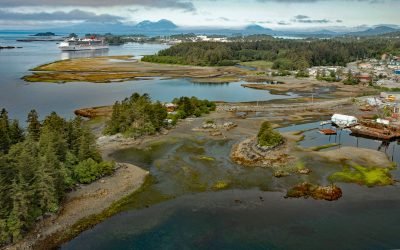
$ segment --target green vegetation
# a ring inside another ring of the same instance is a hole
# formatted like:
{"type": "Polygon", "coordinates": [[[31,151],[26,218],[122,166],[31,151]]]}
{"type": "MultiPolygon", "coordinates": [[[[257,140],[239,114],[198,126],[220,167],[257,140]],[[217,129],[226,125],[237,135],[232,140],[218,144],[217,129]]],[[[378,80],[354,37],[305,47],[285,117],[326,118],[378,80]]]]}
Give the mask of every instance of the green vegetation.
{"type": "Polygon", "coordinates": [[[333,182],[347,182],[356,183],[361,185],[365,185],[369,187],[378,186],[390,185],[394,182],[390,174],[390,168],[370,167],[365,167],[357,165],[351,166],[345,166],[342,171],[337,172],[328,177],[329,180],[333,182]]]}
{"type": "Polygon", "coordinates": [[[54,113],[46,117],[43,122],[39,122],[37,111],[33,110],[28,114],[26,133],[21,129],[17,121],[10,121],[7,112],[3,109],[0,116],[0,140],[1,144],[0,157],[0,245],[19,240],[33,226],[34,222],[44,214],[57,212],[66,191],[71,189],[78,183],[88,183],[114,171],[114,164],[109,162],[103,162],[95,144],[95,139],[90,130],[82,124],[82,120],[78,117],[68,122],[54,113]]]}
{"type": "Polygon", "coordinates": [[[303,69],[302,69],[298,71],[296,75],[296,78],[306,78],[310,76],[308,71],[303,69]]]}
{"type": "Polygon", "coordinates": [[[181,98],[176,98],[171,102],[178,106],[177,107],[176,114],[172,115],[172,119],[184,119],[188,117],[193,116],[199,117],[203,114],[207,114],[211,111],[214,111],[216,108],[216,104],[207,100],[199,100],[198,98],[194,97],[188,98],[190,97],[179,97],[181,98]]]}
{"type": "Polygon", "coordinates": [[[113,106],[113,110],[111,119],[107,123],[104,133],[110,135],[121,133],[129,137],[138,137],[144,135],[152,135],[169,125],[166,119],[172,119],[172,124],[176,124],[178,119],[184,119],[191,116],[195,116],[198,117],[205,113],[215,110],[215,103],[204,100],[200,100],[195,97],[183,97],[174,99],[173,102],[177,107],[175,112],[168,114],[166,107],[159,102],[153,102],[147,93],[142,95],[135,93],[129,98],[127,98],[121,102],[116,102],[113,106]]]}
{"type": "Polygon", "coordinates": [[[335,143],[330,143],[332,144],[328,144],[314,147],[310,148],[313,151],[320,151],[325,149],[329,149],[330,148],[339,146],[339,144],[335,143]]]}
{"type": "Polygon", "coordinates": [[[260,146],[273,147],[283,143],[284,139],[282,135],[278,132],[273,130],[273,129],[270,123],[266,121],[262,124],[257,137],[258,139],[258,143],[260,146]]]}
{"type": "Polygon", "coordinates": [[[260,60],[261,61],[257,61],[241,62],[240,65],[241,65],[249,67],[253,67],[262,70],[267,70],[272,68],[273,64],[273,62],[260,60]]]}
{"type": "Polygon", "coordinates": [[[399,50],[400,46],[400,42],[395,40],[379,38],[361,39],[362,40],[350,39],[309,40],[298,40],[276,39],[269,38],[265,40],[241,40],[228,43],[208,42],[182,43],[161,51],[157,55],[145,56],[142,61],[175,64],[182,64],[204,66],[221,66],[234,65],[241,62],[260,61],[274,62],[272,68],[280,70],[299,70],[307,68],[311,66],[346,66],[347,63],[355,61],[362,58],[377,58],[384,53],[390,53],[399,50]]]}
{"type": "Polygon", "coordinates": [[[346,85],[355,85],[359,84],[359,79],[353,76],[352,72],[349,70],[347,74],[346,79],[342,82],[346,85]]]}
{"type": "Polygon", "coordinates": [[[316,79],[318,80],[330,82],[334,82],[338,80],[338,78],[335,72],[336,71],[322,71],[322,73],[319,69],[317,72],[316,79]]]}

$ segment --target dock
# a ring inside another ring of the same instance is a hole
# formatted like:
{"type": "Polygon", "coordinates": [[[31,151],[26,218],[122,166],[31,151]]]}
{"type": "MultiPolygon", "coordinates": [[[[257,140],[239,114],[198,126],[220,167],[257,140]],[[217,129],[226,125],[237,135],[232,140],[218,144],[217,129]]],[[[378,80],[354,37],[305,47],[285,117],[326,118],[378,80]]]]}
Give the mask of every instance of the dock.
{"type": "Polygon", "coordinates": [[[321,129],[318,131],[322,134],[327,135],[335,135],[338,133],[334,130],[330,129],[321,129]]]}
{"type": "Polygon", "coordinates": [[[392,140],[400,137],[400,128],[396,126],[392,126],[378,123],[374,122],[364,121],[358,125],[351,128],[350,129],[353,134],[382,140],[392,140]]]}

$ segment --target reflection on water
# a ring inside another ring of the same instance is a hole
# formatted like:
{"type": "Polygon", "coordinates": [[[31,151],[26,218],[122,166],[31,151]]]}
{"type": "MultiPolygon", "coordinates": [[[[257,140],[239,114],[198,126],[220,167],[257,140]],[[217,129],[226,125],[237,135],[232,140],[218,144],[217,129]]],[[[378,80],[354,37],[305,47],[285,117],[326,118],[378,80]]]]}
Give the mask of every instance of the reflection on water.
{"type": "MultiPolygon", "coordinates": [[[[283,191],[295,184],[306,181],[326,185],[326,176],[342,167],[337,164],[328,162],[324,159],[316,158],[303,159],[307,167],[312,170],[311,175],[294,175],[279,179],[272,176],[272,170],[261,168],[246,168],[232,163],[229,158],[230,149],[235,142],[231,140],[211,140],[201,137],[190,138],[188,136],[150,143],[142,148],[125,149],[112,155],[118,161],[129,162],[147,168],[155,179],[154,183],[141,193],[131,196],[124,207],[126,211],[110,218],[92,229],[84,232],[68,243],[62,246],[62,249],[248,249],[344,249],[350,246],[355,249],[378,248],[394,248],[399,246],[398,228],[400,203],[398,186],[390,186],[371,189],[353,184],[339,184],[344,193],[343,198],[334,202],[318,201],[307,199],[283,199],[284,193],[275,191],[283,191]],[[229,190],[214,192],[215,183],[223,181],[229,190]],[[146,204],[160,203],[145,209],[146,204]]],[[[314,134],[315,130],[305,131],[306,136],[302,146],[312,146],[330,139],[314,134]]],[[[320,123],[309,123],[281,129],[281,131],[316,129],[320,123]]],[[[350,143],[347,137],[352,136],[343,134],[335,140],[342,143],[350,143]]],[[[372,145],[365,143],[359,143],[363,145],[372,145]]]]}
{"type": "Polygon", "coordinates": [[[378,140],[356,136],[352,134],[350,130],[346,129],[338,129],[330,125],[326,125],[322,128],[328,128],[338,131],[336,135],[324,135],[319,132],[320,127],[319,124],[321,122],[312,123],[290,126],[279,130],[283,132],[288,131],[304,131],[304,140],[298,143],[301,147],[316,147],[329,144],[336,143],[340,145],[337,147],[346,146],[357,147],[370,149],[379,151],[385,153],[391,161],[395,162],[400,167],[400,146],[398,140],[392,141],[386,141],[378,140]]]}
{"type": "Polygon", "coordinates": [[[73,51],[65,51],[61,52],[61,60],[65,60],[75,58],[93,57],[104,56],[108,56],[109,49],[100,49],[96,50],[91,50],[73,51]]]}

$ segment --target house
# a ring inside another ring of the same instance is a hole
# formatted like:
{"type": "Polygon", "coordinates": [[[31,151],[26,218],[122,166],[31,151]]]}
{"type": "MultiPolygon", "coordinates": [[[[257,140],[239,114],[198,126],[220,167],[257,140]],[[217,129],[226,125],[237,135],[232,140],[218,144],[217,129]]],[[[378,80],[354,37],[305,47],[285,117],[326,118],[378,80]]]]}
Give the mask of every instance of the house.
{"type": "Polygon", "coordinates": [[[163,105],[167,108],[167,112],[170,113],[175,112],[178,107],[178,105],[171,103],[167,103],[163,105]]]}
{"type": "Polygon", "coordinates": [[[349,116],[340,114],[334,114],[331,119],[331,122],[336,125],[340,127],[349,127],[357,124],[358,122],[357,118],[353,116],[349,116]]]}

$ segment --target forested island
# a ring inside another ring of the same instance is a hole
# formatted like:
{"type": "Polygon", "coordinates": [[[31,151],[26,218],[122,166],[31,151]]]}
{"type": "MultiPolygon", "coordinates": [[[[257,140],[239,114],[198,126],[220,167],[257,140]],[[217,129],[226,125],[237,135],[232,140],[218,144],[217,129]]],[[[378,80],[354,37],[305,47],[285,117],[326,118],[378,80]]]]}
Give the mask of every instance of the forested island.
{"type": "Polygon", "coordinates": [[[28,114],[26,131],[19,125],[18,121],[9,119],[7,111],[3,109],[0,114],[0,241],[0,245],[20,240],[29,229],[33,227],[35,222],[44,216],[58,212],[62,201],[67,191],[72,190],[76,184],[89,183],[105,175],[111,174],[114,170],[114,162],[104,162],[95,144],[95,138],[90,129],[83,124],[83,120],[79,117],[68,121],[53,112],[42,121],[39,121],[39,115],[34,109],[28,114]]]}
{"type": "Polygon", "coordinates": [[[177,98],[172,101],[173,112],[168,112],[166,106],[159,102],[153,102],[148,94],[141,95],[135,92],[131,97],[125,99],[120,102],[117,101],[113,106],[111,119],[107,123],[104,133],[110,135],[121,133],[129,137],[135,137],[154,134],[162,129],[171,125],[175,125],[179,119],[183,119],[192,116],[200,117],[203,114],[207,114],[211,111],[215,110],[216,106],[215,103],[205,100],[200,100],[195,97],[183,97],[177,98]]]}
{"type": "Polygon", "coordinates": [[[313,66],[345,66],[347,63],[352,62],[365,58],[377,58],[386,53],[393,53],[395,54],[400,52],[400,41],[393,39],[374,38],[357,40],[353,38],[318,40],[311,39],[307,40],[297,40],[275,39],[271,38],[263,40],[246,40],[238,42],[206,42],[182,43],[161,51],[155,55],[145,56],[142,60],[147,62],[205,66],[230,66],[243,62],[260,60],[273,62],[273,68],[280,70],[299,70],[306,69],[313,66]]]}

